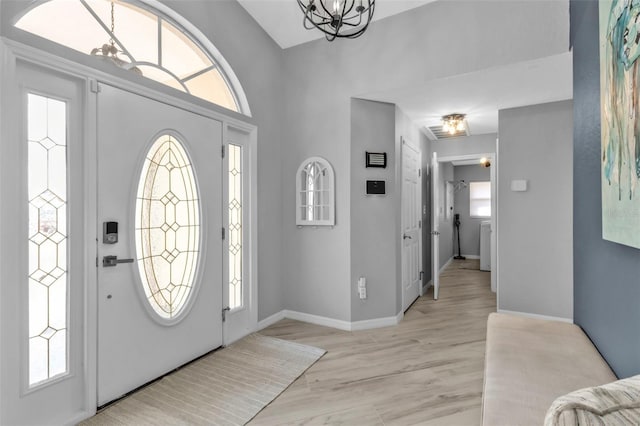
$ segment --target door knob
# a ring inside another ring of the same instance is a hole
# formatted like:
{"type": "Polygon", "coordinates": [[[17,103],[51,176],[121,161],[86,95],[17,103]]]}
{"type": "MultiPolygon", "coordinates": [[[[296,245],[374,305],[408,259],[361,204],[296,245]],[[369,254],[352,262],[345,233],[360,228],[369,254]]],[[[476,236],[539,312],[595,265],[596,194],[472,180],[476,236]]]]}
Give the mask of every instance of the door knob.
{"type": "Polygon", "coordinates": [[[406,234],[403,235],[403,240],[406,239],[412,239],[412,237],[406,234]]]}
{"type": "Polygon", "coordinates": [[[111,267],[115,266],[120,263],[133,263],[135,259],[128,258],[130,259],[118,259],[117,256],[113,255],[103,256],[103,267],[111,267]]]}

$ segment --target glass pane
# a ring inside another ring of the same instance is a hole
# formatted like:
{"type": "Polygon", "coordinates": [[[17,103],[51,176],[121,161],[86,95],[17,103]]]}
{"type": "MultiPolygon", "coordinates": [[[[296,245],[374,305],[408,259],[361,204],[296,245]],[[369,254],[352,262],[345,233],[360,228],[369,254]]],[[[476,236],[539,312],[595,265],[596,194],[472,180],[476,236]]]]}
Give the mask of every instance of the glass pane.
{"type": "MultiPolygon", "coordinates": [[[[82,4],[78,1],[69,1],[60,0],[56,1],[45,2],[34,8],[26,14],[16,23],[16,27],[86,54],[90,53],[92,49],[108,42],[109,36],[82,4]],[[72,23],[73,30],[68,26],[72,23]]],[[[109,2],[101,2],[109,7],[109,2]]]]}
{"type": "Polygon", "coordinates": [[[146,66],[140,65],[138,67],[145,77],[149,78],[163,84],[174,88],[184,92],[185,90],[183,86],[170,74],[163,70],[159,68],[151,66],[146,66]]]}
{"type": "Polygon", "coordinates": [[[491,199],[491,185],[489,181],[484,181],[482,182],[470,182],[470,199],[491,199]]]}
{"type": "Polygon", "coordinates": [[[200,97],[213,103],[224,107],[234,111],[238,110],[237,106],[231,91],[217,69],[213,69],[185,82],[186,86],[193,95],[200,97]]]}
{"type": "MultiPolygon", "coordinates": [[[[155,15],[142,9],[123,2],[116,1],[114,4],[114,33],[118,39],[137,62],[150,62],[154,64],[158,64],[158,20],[155,15]]],[[[111,2],[103,0],[86,0],[91,8],[110,29],[111,26],[111,2]]],[[[101,45],[109,41],[109,36],[98,44],[101,45]]]]}
{"type": "Polygon", "coordinates": [[[470,200],[470,215],[477,217],[491,217],[491,200],[482,199],[480,200],[470,200]]]}
{"type": "Polygon", "coordinates": [[[169,319],[177,316],[188,300],[195,282],[195,274],[199,253],[199,204],[193,171],[189,159],[180,142],[170,135],[163,135],[157,139],[148,152],[141,174],[137,194],[135,226],[138,267],[146,297],[154,311],[162,318],[169,319]]]}
{"type": "Polygon", "coordinates": [[[66,103],[39,95],[28,94],[27,112],[29,221],[28,226],[29,252],[28,275],[29,384],[32,385],[67,372],[67,303],[68,295],[67,272],[67,218],[66,207],[67,199],[66,103]]]}
{"type": "Polygon", "coordinates": [[[242,235],[243,216],[242,203],[243,199],[242,176],[242,147],[237,145],[229,144],[228,152],[228,167],[229,171],[228,180],[229,184],[228,193],[228,212],[229,220],[228,227],[229,231],[228,240],[229,262],[229,305],[230,309],[238,308],[243,306],[243,291],[242,287],[243,283],[242,265],[243,257],[243,239],[242,235]]]}
{"type": "Polygon", "coordinates": [[[168,69],[182,79],[194,74],[213,65],[205,53],[182,32],[164,20],[162,23],[162,44],[163,66],[168,69]]]}

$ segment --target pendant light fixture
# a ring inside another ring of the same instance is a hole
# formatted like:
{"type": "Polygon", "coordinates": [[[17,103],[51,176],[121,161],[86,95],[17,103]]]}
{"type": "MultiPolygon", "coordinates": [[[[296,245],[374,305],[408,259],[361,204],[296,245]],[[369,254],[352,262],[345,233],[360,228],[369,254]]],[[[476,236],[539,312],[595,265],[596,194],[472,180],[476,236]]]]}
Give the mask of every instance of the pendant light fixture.
{"type": "Polygon", "coordinates": [[[356,38],[363,34],[367,28],[373,16],[375,5],[375,0],[296,0],[304,14],[303,23],[304,29],[311,29],[316,28],[324,33],[327,40],[332,41],[338,38],[356,38]]]}
{"type": "Polygon", "coordinates": [[[118,56],[119,53],[127,53],[116,48],[115,23],[115,11],[114,2],[110,1],[111,9],[111,28],[110,33],[105,26],[103,26],[109,33],[110,37],[109,42],[104,44],[100,47],[92,49],[91,55],[101,57],[110,61],[119,67],[133,71],[142,76],[141,70],[137,67],[127,67],[131,64],[118,56]]]}

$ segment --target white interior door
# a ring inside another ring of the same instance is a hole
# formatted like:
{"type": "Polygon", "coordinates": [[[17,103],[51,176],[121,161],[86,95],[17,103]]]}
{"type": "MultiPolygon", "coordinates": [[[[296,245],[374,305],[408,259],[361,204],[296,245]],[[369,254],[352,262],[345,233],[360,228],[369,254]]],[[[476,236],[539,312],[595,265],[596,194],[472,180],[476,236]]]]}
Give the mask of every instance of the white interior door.
{"type": "Polygon", "coordinates": [[[100,83],[98,98],[98,184],[97,197],[98,219],[98,405],[102,405],[221,345],[222,341],[222,214],[221,210],[222,164],[221,154],[222,124],[218,121],[100,83]],[[117,242],[110,241],[116,230],[117,222],[117,242]]]}
{"type": "Polygon", "coordinates": [[[432,159],[432,170],[431,174],[432,178],[432,258],[432,278],[434,289],[434,299],[437,300],[439,296],[439,238],[440,234],[439,231],[440,209],[441,211],[440,200],[439,164],[438,162],[437,153],[434,152],[432,159]]]}
{"type": "Polygon", "coordinates": [[[421,249],[421,203],[422,185],[420,167],[421,169],[421,151],[403,138],[402,145],[402,218],[402,272],[403,294],[403,312],[419,297],[422,285],[421,280],[421,268],[422,264],[421,249]]]}

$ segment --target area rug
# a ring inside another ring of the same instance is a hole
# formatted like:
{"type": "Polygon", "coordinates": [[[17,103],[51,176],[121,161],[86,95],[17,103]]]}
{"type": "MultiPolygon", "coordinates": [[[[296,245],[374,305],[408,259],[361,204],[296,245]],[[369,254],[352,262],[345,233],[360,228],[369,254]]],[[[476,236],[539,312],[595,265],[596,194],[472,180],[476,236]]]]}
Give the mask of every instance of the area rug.
{"type": "Polygon", "coordinates": [[[323,349],[256,334],[252,334],[231,345],[212,353],[145,387],[101,411],[81,424],[87,425],[243,425],[247,423],[327,352],[323,349]]]}

